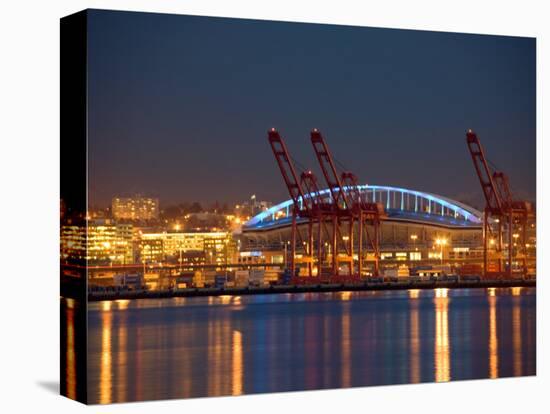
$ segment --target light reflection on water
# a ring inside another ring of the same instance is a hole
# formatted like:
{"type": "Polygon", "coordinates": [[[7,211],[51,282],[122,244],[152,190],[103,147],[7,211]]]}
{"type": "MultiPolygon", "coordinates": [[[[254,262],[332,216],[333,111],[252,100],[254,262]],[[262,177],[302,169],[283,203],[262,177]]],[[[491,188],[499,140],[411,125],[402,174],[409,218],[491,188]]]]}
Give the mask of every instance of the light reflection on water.
{"type": "Polygon", "coordinates": [[[100,395],[99,404],[107,404],[112,402],[112,379],[113,375],[112,370],[111,334],[112,314],[110,311],[111,306],[103,306],[103,312],[101,313],[102,323],[102,329],[100,373],[100,395]]]}
{"type": "Polygon", "coordinates": [[[410,383],[418,383],[421,381],[420,376],[420,348],[419,325],[419,302],[418,300],[420,292],[418,289],[409,289],[410,305],[410,309],[409,313],[410,321],[410,383]]]}
{"type": "Polygon", "coordinates": [[[243,392],[243,377],[242,344],[242,335],[239,331],[235,330],[233,332],[233,344],[232,348],[233,350],[232,361],[233,365],[232,370],[233,374],[232,383],[232,395],[241,395],[243,392]]]}
{"type": "Polygon", "coordinates": [[[518,295],[514,295],[513,302],[513,330],[513,337],[514,359],[514,376],[522,376],[522,339],[521,326],[522,328],[521,319],[521,306],[520,299],[518,295]]]}
{"type": "Polygon", "coordinates": [[[66,314],[66,375],[65,379],[66,385],[66,396],[75,400],[77,396],[76,391],[76,383],[77,381],[76,370],[75,339],[74,300],[70,298],[66,300],[67,307],[66,314]]]}
{"type": "MultiPolygon", "coordinates": [[[[347,303],[342,306],[344,306],[342,316],[342,334],[341,349],[342,359],[341,363],[342,367],[342,373],[341,386],[344,388],[351,386],[351,363],[352,365],[351,357],[350,318],[351,318],[350,314],[349,303],[347,303]]],[[[348,301],[349,299],[345,299],[341,299],[348,301]]]]}
{"type": "Polygon", "coordinates": [[[101,403],[155,399],[227,395],[296,390],[514,376],[535,374],[535,289],[514,289],[418,290],[387,292],[346,292],[322,294],[317,293],[260,296],[185,298],[90,303],[88,321],[89,400],[101,403]]]}
{"type": "Polygon", "coordinates": [[[86,401],[87,386],[85,377],[86,367],[86,308],[78,301],[74,299],[62,297],[60,301],[61,319],[60,333],[61,361],[60,394],[81,401],[86,401]]]}
{"type": "MultiPolygon", "coordinates": [[[[127,366],[127,350],[128,346],[127,339],[127,327],[125,324],[121,324],[120,328],[118,330],[118,338],[119,350],[117,353],[117,361],[116,366],[118,370],[117,379],[122,383],[128,382],[126,364],[127,366]]],[[[117,387],[118,391],[116,401],[126,401],[126,387],[117,387]]],[[[118,309],[126,309],[127,304],[120,308],[118,309]]]]}
{"type": "Polygon", "coordinates": [[[498,372],[499,368],[498,363],[498,346],[497,323],[497,298],[493,290],[489,295],[489,325],[489,369],[490,367],[489,376],[491,378],[498,378],[498,372]]]}
{"type": "Polygon", "coordinates": [[[439,289],[435,289],[435,299],[434,297],[436,319],[435,328],[435,347],[434,351],[435,365],[435,382],[445,382],[451,380],[450,365],[449,360],[450,356],[449,331],[448,327],[449,289],[443,288],[439,289]]]}

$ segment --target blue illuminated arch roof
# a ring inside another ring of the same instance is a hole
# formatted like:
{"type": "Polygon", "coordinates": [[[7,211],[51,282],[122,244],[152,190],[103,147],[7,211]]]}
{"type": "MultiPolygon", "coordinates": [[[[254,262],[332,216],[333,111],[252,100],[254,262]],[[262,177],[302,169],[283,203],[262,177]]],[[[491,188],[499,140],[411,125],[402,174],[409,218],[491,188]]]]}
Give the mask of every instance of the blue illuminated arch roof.
{"type": "MultiPolygon", "coordinates": [[[[370,185],[359,185],[359,190],[366,195],[371,197],[370,201],[380,202],[383,200],[386,208],[416,213],[419,209],[419,205],[428,209],[427,214],[432,216],[451,217],[462,221],[466,224],[477,225],[482,224],[483,212],[457,201],[440,195],[398,187],[370,185]],[[412,208],[411,201],[411,197],[414,202],[414,208],[412,208]]],[[[276,213],[280,211],[285,211],[288,217],[293,201],[289,199],[278,204],[268,209],[251,218],[244,226],[246,228],[252,228],[263,225],[262,223],[274,221],[276,213]]],[[[329,197],[330,193],[329,189],[320,190],[320,196],[329,197]]],[[[347,192],[347,187],[343,189],[347,192]]]]}

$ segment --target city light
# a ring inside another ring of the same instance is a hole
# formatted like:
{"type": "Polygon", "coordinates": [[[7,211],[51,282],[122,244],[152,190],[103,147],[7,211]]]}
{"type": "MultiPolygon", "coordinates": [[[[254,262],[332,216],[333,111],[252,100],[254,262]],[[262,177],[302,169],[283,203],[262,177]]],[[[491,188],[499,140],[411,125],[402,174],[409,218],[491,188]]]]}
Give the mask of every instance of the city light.
{"type": "Polygon", "coordinates": [[[141,220],[151,220],[159,218],[159,199],[139,196],[133,197],[114,197],[112,200],[112,210],[113,218],[118,219],[141,220]]]}
{"type": "Polygon", "coordinates": [[[440,254],[441,266],[443,263],[443,249],[447,244],[447,239],[443,238],[437,238],[435,242],[436,244],[436,245],[440,246],[440,254]]]}
{"type": "Polygon", "coordinates": [[[410,237],[410,238],[413,242],[414,248],[416,252],[419,249],[416,246],[416,241],[418,238],[419,237],[415,234],[412,234],[410,237]]]}

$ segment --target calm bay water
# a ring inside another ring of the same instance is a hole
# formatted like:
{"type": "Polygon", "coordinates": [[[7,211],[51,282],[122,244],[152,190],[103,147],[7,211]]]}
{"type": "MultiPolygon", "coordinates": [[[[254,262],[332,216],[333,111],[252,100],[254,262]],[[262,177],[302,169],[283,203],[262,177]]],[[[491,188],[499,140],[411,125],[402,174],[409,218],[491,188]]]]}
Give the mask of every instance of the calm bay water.
{"type": "Polygon", "coordinates": [[[90,303],[88,317],[88,397],[90,403],[100,403],[302,390],[532,375],[536,374],[536,294],[533,288],[416,290],[385,292],[357,292],[290,294],[232,297],[154,299],[90,303]]]}

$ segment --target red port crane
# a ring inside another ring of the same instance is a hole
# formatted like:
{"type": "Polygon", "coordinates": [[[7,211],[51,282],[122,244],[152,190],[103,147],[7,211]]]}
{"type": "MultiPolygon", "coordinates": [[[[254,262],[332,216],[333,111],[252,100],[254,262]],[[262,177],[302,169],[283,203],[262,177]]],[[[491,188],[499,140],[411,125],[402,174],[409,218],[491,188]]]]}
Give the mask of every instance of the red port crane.
{"type": "Polygon", "coordinates": [[[354,257],[354,222],[358,222],[358,269],[357,273],[361,278],[363,271],[363,235],[365,231],[368,241],[372,247],[375,259],[374,275],[378,276],[379,246],[379,231],[380,221],[384,214],[383,206],[376,203],[368,203],[361,197],[356,176],[348,171],[344,172],[339,176],[329,149],[322,135],[317,128],[311,132],[311,142],[331,195],[332,247],[332,272],[336,277],[339,272],[339,261],[348,262],[351,275],[355,274],[354,257]],[[339,258],[338,242],[341,224],[346,220],[349,226],[347,239],[344,245],[345,253],[343,258],[339,258]],[[367,224],[371,224],[374,228],[374,238],[369,236],[367,224]]]}
{"type": "Polygon", "coordinates": [[[378,275],[379,244],[378,239],[380,220],[384,214],[383,205],[375,203],[368,203],[361,195],[355,175],[346,171],[339,176],[327,145],[317,129],[312,132],[312,143],[329,187],[330,199],[321,194],[316,177],[311,170],[304,171],[298,174],[283,138],[273,127],[268,133],[268,139],[282,176],[292,201],[292,217],[290,267],[295,283],[318,283],[322,281],[343,281],[339,274],[338,262],[348,262],[350,270],[349,274],[352,279],[362,276],[364,257],[363,250],[364,236],[372,248],[375,258],[374,274],[378,275]],[[305,253],[300,261],[307,264],[308,277],[297,277],[296,242],[297,237],[305,253]],[[322,274],[323,262],[324,240],[330,240],[329,252],[332,251],[332,259],[330,277],[322,274]],[[355,274],[354,257],[354,222],[358,223],[359,248],[357,272],[355,274]],[[299,218],[307,227],[307,235],[302,236],[298,222],[299,218]],[[374,226],[374,238],[369,235],[367,224],[374,226]],[[343,244],[345,254],[340,254],[340,239],[347,241],[343,244]],[[344,223],[349,224],[349,229],[345,238],[343,227],[344,223]],[[317,277],[312,276],[315,263],[317,267],[317,277]]]}
{"type": "Polygon", "coordinates": [[[290,267],[293,277],[295,272],[296,238],[298,233],[297,224],[297,220],[299,216],[310,216],[309,204],[304,202],[305,196],[303,192],[294,166],[290,158],[286,145],[278,132],[272,127],[268,132],[268,139],[280,170],[293,203],[292,213],[291,236],[291,246],[290,267]]]}
{"type": "Polygon", "coordinates": [[[477,135],[471,129],[466,132],[466,140],[471,157],[483,191],[486,204],[484,210],[483,227],[483,238],[484,276],[513,277],[513,262],[521,260],[523,264],[521,272],[522,276],[527,276],[527,245],[526,234],[529,218],[533,217],[531,203],[524,201],[514,200],[511,192],[507,175],[500,171],[491,171],[484,150],[477,135]],[[507,253],[506,258],[503,251],[503,238],[506,234],[507,238],[507,253]],[[496,253],[494,258],[489,258],[489,244],[494,247],[496,253]],[[514,231],[521,230],[521,238],[518,249],[513,248],[519,244],[513,238],[519,238],[520,234],[514,231]],[[508,263],[504,272],[503,263],[507,258],[508,263]],[[496,224],[496,231],[491,227],[496,224]]]}
{"type": "Polygon", "coordinates": [[[353,233],[351,230],[348,237],[348,243],[344,245],[345,253],[344,257],[339,257],[339,238],[341,221],[344,217],[350,220],[350,229],[353,229],[353,218],[351,214],[351,205],[343,188],[341,181],[336,169],[329,149],[320,132],[315,128],[311,133],[311,142],[329,190],[331,199],[331,214],[330,214],[332,225],[331,241],[332,261],[332,275],[339,275],[339,268],[338,263],[339,259],[344,262],[348,263],[350,271],[350,275],[353,274],[353,233]]]}
{"type": "Polygon", "coordinates": [[[305,171],[301,173],[299,178],[285,143],[278,132],[273,127],[268,133],[268,139],[293,203],[291,231],[291,247],[290,268],[293,278],[296,274],[296,238],[298,237],[304,249],[305,255],[301,261],[307,263],[309,277],[313,277],[314,253],[314,225],[317,224],[317,248],[318,274],[319,276],[322,263],[322,229],[327,211],[326,204],[322,199],[315,175],[310,171],[305,171]],[[302,237],[297,221],[300,217],[307,219],[307,240],[302,237]]]}

